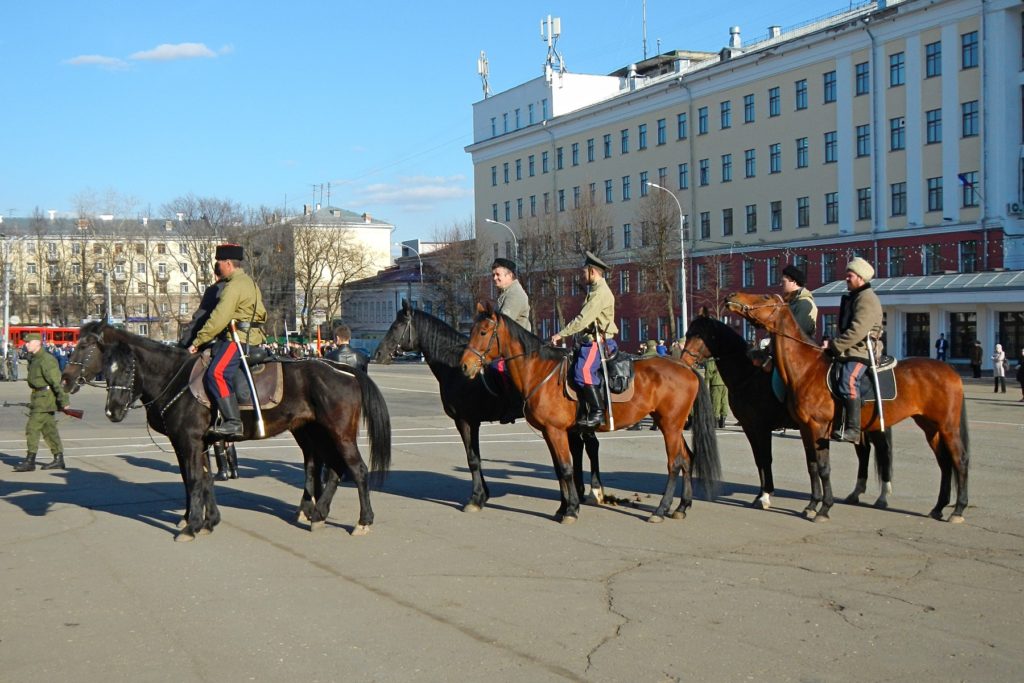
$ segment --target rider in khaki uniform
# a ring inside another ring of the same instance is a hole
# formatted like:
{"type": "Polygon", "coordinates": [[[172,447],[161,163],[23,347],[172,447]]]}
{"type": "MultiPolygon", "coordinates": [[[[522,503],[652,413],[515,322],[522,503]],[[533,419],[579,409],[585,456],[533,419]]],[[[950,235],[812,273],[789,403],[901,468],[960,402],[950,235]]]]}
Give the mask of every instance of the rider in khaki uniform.
{"type": "Polygon", "coordinates": [[[221,420],[207,431],[207,438],[239,441],[243,434],[239,408],[234,385],[236,373],[243,360],[231,337],[230,322],[235,321],[241,343],[246,346],[262,344],[266,339],[262,327],[267,318],[260,291],[251,277],[242,270],[243,247],[233,244],[224,244],[217,247],[215,257],[220,274],[224,282],[217,304],[189,347],[190,352],[194,353],[205,344],[214,342],[211,363],[203,380],[207,391],[216,404],[221,420]]]}
{"type": "Polygon", "coordinates": [[[30,355],[27,382],[31,390],[29,405],[29,417],[26,427],[26,443],[27,449],[26,460],[14,467],[14,472],[34,471],[40,436],[45,440],[53,455],[53,461],[41,467],[44,469],[65,469],[62,443],[58,432],[54,413],[68,406],[69,398],[61,386],[60,381],[61,374],[57,360],[49,352],[42,348],[41,334],[32,332],[26,336],[25,348],[30,355]]]}

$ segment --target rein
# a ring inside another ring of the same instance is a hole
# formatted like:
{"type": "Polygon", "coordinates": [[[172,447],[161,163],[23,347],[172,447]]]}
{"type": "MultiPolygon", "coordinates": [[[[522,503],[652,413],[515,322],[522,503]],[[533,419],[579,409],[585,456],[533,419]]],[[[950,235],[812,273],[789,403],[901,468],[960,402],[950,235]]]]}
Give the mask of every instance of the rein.
{"type": "MultiPolygon", "coordinates": [[[[784,306],[789,306],[784,300],[777,302],[752,305],[746,304],[738,304],[744,314],[752,310],[763,308],[770,308],[777,310],[784,306]]],[[[802,337],[798,337],[781,331],[772,330],[763,325],[771,334],[780,336],[814,348],[820,351],[821,347],[812,341],[808,341],[802,337]]],[[[731,305],[736,305],[733,301],[731,305]]]]}

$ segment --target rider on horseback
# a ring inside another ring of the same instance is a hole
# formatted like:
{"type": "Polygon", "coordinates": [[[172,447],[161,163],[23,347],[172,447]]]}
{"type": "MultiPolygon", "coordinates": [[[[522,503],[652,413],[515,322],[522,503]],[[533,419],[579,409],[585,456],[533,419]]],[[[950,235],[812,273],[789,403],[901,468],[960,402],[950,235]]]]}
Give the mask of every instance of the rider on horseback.
{"type": "Polygon", "coordinates": [[[208,430],[207,437],[212,439],[239,440],[243,434],[239,408],[234,385],[235,377],[242,361],[237,345],[233,342],[230,325],[235,320],[240,341],[247,346],[263,344],[265,336],[261,328],[266,319],[266,312],[259,289],[250,276],[242,270],[244,255],[242,246],[233,244],[217,245],[215,256],[216,266],[225,283],[217,302],[205,324],[199,329],[189,349],[192,354],[207,343],[214,342],[211,364],[206,372],[204,383],[220,414],[220,421],[208,430]]]}
{"type": "Polygon", "coordinates": [[[586,408],[577,423],[579,427],[593,429],[604,422],[603,408],[598,389],[601,384],[601,377],[598,372],[601,361],[601,352],[597,342],[603,342],[607,353],[612,354],[618,347],[613,338],[618,331],[615,321],[615,298],[605,279],[605,273],[610,267],[590,251],[586,251],[583,269],[584,280],[589,286],[587,295],[580,313],[561,330],[551,337],[551,344],[558,344],[564,336],[586,332],[582,337],[574,375],[586,408]],[[596,337],[587,330],[596,327],[596,337]]]}
{"type": "Polygon", "coordinates": [[[876,293],[870,288],[870,281],[874,276],[874,268],[862,257],[855,257],[848,263],[845,277],[849,293],[842,296],[838,321],[839,334],[833,339],[827,349],[842,363],[838,393],[843,400],[843,407],[845,414],[845,427],[838,418],[833,423],[832,439],[856,443],[860,442],[861,410],[862,399],[859,388],[859,381],[870,365],[868,337],[873,339],[876,359],[881,356],[881,343],[879,339],[883,329],[883,315],[881,303],[876,293]]]}
{"type": "MultiPolygon", "coordinates": [[[[496,312],[507,316],[526,330],[532,332],[532,325],[530,319],[530,305],[528,296],[517,278],[515,261],[504,258],[496,258],[492,264],[492,280],[499,293],[496,303],[496,312]]],[[[500,424],[514,423],[517,416],[521,414],[522,408],[521,398],[513,387],[506,370],[504,358],[500,358],[491,365],[499,376],[503,388],[501,393],[504,403],[500,424]]]]}

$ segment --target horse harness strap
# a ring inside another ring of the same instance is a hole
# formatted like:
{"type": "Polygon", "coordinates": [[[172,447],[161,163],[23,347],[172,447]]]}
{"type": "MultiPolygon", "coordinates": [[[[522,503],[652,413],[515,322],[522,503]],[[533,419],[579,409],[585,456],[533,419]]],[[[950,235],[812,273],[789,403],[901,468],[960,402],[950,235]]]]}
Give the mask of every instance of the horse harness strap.
{"type": "Polygon", "coordinates": [[[524,396],[524,405],[528,402],[545,383],[550,380],[559,369],[566,366],[567,358],[563,358],[555,364],[545,377],[524,396]]]}

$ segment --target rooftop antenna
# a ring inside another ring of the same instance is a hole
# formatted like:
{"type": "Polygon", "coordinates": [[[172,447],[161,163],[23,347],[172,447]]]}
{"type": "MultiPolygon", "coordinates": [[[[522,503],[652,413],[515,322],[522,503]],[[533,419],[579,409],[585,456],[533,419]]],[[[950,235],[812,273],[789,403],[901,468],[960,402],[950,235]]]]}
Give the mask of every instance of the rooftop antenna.
{"type": "Polygon", "coordinates": [[[544,74],[549,82],[554,71],[560,74],[567,72],[562,55],[557,50],[557,40],[561,34],[560,18],[548,15],[546,20],[541,20],[540,27],[541,39],[547,43],[548,47],[548,51],[544,67],[544,74]]]}
{"type": "Polygon", "coordinates": [[[481,78],[483,91],[483,96],[485,99],[489,97],[491,93],[488,80],[489,74],[489,63],[485,51],[481,51],[478,59],[477,72],[481,78]]]}
{"type": "Polygon", "coordinates": [[[642,5],[642,36],[643,58],[645,61],[647,58],[647,33],[646,10],[646,0],[643,0],[642,5]]]}

